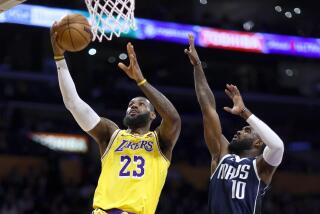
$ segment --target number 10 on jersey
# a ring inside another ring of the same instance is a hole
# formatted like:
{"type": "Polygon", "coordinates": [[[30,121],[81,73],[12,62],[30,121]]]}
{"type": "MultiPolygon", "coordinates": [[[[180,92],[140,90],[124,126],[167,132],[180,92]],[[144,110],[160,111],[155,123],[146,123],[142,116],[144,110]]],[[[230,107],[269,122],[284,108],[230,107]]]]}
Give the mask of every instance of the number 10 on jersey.
{"type": "Polygon", "coordinates": [[[120,169],[119,176],[122,177],[130,177],[139,178],[143,177],[143,176],[145,172],[144,165],[145,167],[145,161],[143,157],[134,155],[133,158],[127,155],[123,155],[125,156],[120,156],[120,162],[122,166],[121,171],[120,169]],[[135,169],[131,171],[127,169],[129,168],[128,167],[131,165],[129,164],[133,164],[135,165],[135,169]]]}
{"type": "Polygon", "coordinates": [[[232,180],[232,198],[243,199],[244,199],[245,195],[245,191],[246,183],[241,181],[232,180]]]}

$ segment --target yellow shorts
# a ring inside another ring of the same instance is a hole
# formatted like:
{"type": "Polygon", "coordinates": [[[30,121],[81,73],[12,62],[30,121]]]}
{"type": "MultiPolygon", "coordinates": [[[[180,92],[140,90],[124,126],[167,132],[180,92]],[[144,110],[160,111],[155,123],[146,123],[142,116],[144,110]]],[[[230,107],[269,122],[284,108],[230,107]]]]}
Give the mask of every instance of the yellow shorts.
{"type": "Polygon", "coordinates": [[[130,213],[123,211],[119,210],[111,211],[110,213],[100,209],[96,209],[94,210],[93,210],[91,214],[114,214],[112,213],[119,214],[130,214],[130,213]]]}
{"type": "Polygon", "coordinates": [[[94,209],[96,210],[93,210],[91,214],[107,214],[104,210],[98,209],[94,209]]]}

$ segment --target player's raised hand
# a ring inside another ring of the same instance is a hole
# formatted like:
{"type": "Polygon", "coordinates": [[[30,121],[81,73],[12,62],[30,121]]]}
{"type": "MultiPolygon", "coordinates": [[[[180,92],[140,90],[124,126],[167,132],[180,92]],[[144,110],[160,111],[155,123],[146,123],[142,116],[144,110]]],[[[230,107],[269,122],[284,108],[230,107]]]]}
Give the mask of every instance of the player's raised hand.
{"type": "Polygon", "coordinates": [[[127,45],[127,51],[129,58],[130,62],[128,66],[124,65],[123,63],[119,63],[118,65],[120,69],[124,71],[128,76],[129,77],[137,82],[144,80],[144,78],[137,60],[136,53],[135,53],[133,45],[129,42],[127,45]]]}
{"type": "Polygon", "coordinates": [[[66,50],[62,49],[59,45],[58,47],[57,40],[57,28],[58,24],[57,21],[55,21],[52,26],[50,30],[51,43],[52,45],[54,56],[63,56],[63,55],[65,51],[66,50]]]}
{"type": "Polygon", "coordinates": [[[232,114],[241,116],[240,115],[243,111],[245,108],[245,106],[241,95],[239,90],[238,90],[237,86],[231,84],[227,84],[226,87],[225,92],[228,96],[233,102],[233,106],[232,108],[228,107],[224,107],[224,110],[232,114]]]}
{"type": "Polygon", "coordinates": [[[199,58],[198,54],[195,48],[194,41],[194,36],[191,34],[188,35],[189,43],[189,49],[185,49],[184,51],[188,56],[192,65],[195,66],[195,65],[199,65],[201,62],[199,58]]]}

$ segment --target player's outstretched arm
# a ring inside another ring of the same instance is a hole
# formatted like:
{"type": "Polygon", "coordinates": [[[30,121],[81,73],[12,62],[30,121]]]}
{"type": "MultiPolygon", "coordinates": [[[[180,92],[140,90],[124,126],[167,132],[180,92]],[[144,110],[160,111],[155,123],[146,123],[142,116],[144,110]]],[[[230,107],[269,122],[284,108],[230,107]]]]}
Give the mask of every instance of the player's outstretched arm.
{"type": "Polygon", "coordinates": [[[58,75],[59,86],[61,91],[64,103],[66,107],[72,114],[75,119],[81,128],[88,133],[98,142],[99,146],[100,154],[102,155],[106,149],[110,138],[112,134],[118,127],[111,121],[105,118],[100,118],[94,110],[86,103],[80,98],[78,94],[74,83],[68,69],[67,64],[64,58],[64,54],[65,50],[61,49],[56,43],[57,32],[56,34],[57,23],[54,23],[51,29],[51,41],[55,60],[56,60],[58,75]]]}
{"type": "Polygon", "coordinates": [[[284,146],[283,142],[280,138],[271,128],[258,118],[249,111],[245,106],[241,95],[237,87],[231,84],[227,84],[225,92],[233,102],[234,105],[233,108],[225,107],[223,108],[229,113],[240,116],[247,121],[247,122],[254,130],[258,134],[261,139],[266,145],[262,155],[257,158],[257,168],[259,175],[263,181],[267,184],[269,184],[276,169],[281,163],[284,151],[284,146]]]}
{"type": "Polygon", "coordinates": [[[171,159],[172,151],[176,143],[180,133],[181,129],[181,120],[179,115],[177,111],[170,101],[160,92],[156,89],[149,83],[145,79],[140,69],[134,49],[133,45],[129,42],[127,45],[127,50],[130,61],[129,67],[123,64],[124,63],[119,63],[119,67],[132,79],[136,82],[145,95],[150,101],[160,115],[162,119],[161,125],[156,130],[158,134],[161,145],[160,145],[163,153],[170,161],[171,159]]]}
{"type": "Polygon", "coordinates": [[[194,80],[196,93],[198,101],[200,105],[203,116],[204,132],[205,141],[212,157],[212,170],[213,172],[218,163],[220,158],[227,153],[227,142],[222,135],[220,120],[218,115],[216,111],[216,105],[215,98],[210,88],[204,73],[199,57],[195,48],[193,35],[189,35],[189,49],[185,49],[185,52],[188,56],[192,65],[194,66],[194,80]]]}

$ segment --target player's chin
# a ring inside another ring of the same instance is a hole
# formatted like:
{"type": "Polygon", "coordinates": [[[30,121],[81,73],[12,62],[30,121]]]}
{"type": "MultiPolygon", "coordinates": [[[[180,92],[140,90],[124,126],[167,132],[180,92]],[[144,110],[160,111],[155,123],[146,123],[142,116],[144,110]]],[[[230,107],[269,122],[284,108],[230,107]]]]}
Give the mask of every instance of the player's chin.
{"type": "Polygon", "coordinates": [[[140,115],[138,114],[128,114],[127,117],[131,119],[135,119],[140,115]]]}

